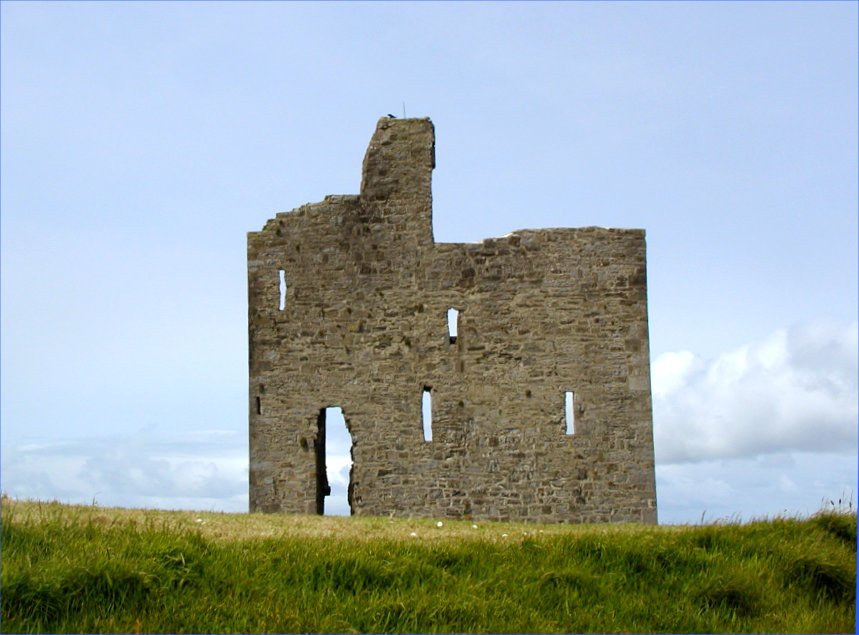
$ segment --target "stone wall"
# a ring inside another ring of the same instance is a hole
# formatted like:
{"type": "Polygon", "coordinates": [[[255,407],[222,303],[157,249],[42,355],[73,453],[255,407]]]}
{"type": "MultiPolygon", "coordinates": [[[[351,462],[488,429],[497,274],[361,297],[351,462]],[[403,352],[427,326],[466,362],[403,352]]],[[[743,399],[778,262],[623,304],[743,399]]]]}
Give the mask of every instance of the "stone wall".
{"type": "Polygon", "coordinates": [[[335,196],[274,216],[261,231],[248,234],[250,370],[250,507],[253,512],[322,513],[326,491],[324,456],[324,407],[341,406],[352,440],[351,508],[354,514],[568,522],[656,522],[656,510],[647,319],[645,242],[643,230],[593,228],[526,230],[472,244],[433,242],[431,176],[435,164],[434,129],[430,119],[380,119],[365,157],[360,195],[335,196]],[[432,439],[425,441],[421,408],[425,391],[432,397],[432,439]],[[573,432],[568,431],[564,395],[572,392],[573,432]],[[456,338],[448,331],[448,309],[459,310],[456,338]]]}

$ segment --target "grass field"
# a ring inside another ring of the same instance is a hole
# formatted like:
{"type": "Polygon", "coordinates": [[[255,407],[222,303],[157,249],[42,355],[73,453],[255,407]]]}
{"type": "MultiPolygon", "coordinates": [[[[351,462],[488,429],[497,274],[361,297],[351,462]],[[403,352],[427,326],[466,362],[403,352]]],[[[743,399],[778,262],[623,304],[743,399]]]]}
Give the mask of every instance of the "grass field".
{"type": "Polygon", "coordinates": [[[397,519],[283,516],[112,509],[2,500],[2,583],[0,599],[3,632],[568,632],[840,632],[855,632],[856,555],[857,515],[831,512],[808,518],[679,527],[529,525],[397,519]]]}

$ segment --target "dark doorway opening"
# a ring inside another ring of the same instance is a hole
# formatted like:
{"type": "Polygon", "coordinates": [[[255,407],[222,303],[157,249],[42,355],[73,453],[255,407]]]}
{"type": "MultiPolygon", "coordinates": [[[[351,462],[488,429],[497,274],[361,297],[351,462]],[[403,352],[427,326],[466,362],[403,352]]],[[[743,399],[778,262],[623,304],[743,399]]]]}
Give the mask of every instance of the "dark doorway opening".
{"type": "Polygon", "coordinates": [[[351,515],[352,439],[345,417],[340,407],[328,407],[320,410],[317,420],[317,435],[314,447],[316,455],[316,513],[322,515],[351,515]]]}

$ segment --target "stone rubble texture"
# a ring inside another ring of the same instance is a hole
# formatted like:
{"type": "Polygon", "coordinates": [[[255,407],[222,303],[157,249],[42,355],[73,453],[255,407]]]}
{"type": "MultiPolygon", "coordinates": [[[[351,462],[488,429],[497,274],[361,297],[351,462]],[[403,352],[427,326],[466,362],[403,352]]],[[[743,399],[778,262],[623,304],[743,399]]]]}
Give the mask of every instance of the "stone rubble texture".
{"type": "Polygon", "coordinates": [[[555,522],[657,522],[647,316],[644,230],[595,228],[524,230],[476,243],[434,243],[432,228],[431,174],[435,164],[433,123],[428,119],[380,119],[364,159],[360,195],[333,195],[270,219],[261,231],[248,233],[250,404],[250,511],[310,514],[323,512],[326,492],[324,408],[341,407],[354,445],[349,500],[353,514],[555,522]],[[421,399],[428,388],[432,405],[432,440],[424,440],[421,399]],[[564,410],[566,391],[574,392],[574,434],[567,434],[564,410]],[[447,315],[450,308],[459,309],[457,337],[449,337],[447,315]],[[281,270],[287,285],[281,309],[281,270]]]}

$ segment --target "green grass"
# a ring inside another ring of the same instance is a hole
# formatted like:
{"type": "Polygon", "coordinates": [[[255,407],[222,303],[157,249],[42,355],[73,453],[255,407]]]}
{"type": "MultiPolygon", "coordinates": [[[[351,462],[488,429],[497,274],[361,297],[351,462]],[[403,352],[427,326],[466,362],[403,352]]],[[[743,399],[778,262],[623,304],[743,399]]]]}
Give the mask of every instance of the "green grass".
{"type": "Polygon", "coordinates": [[[376,518],[337,518],[124,510],[2,500],[2,585],[0,592],[3,632],[677,632],[855,632],[856,555],[857,515],[823,512],[811,518],[679,527],[529,525],[462,522],[376,518]]]}

